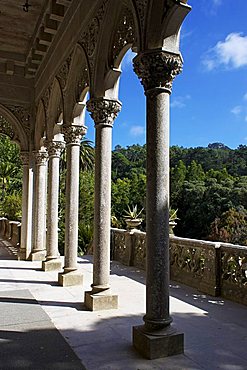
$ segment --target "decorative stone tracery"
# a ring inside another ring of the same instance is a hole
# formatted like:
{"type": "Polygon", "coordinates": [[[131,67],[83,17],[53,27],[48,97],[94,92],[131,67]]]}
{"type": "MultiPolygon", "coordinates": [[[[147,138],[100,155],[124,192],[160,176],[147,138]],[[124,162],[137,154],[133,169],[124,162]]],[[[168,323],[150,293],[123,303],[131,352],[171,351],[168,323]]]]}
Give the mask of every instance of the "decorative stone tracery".
{"type": "Polygon", "coordinates": [[[58,73],[56,76],[58,79],[60,83],[62,89],[64,89],[66,85],[67,79],[69,72],[72,59],[72,54],[69,55],[69,56],[63,64],[58,73]]]}
{"type": "Polygon", "coordinates": [[[22,127],[28,136],[29,136],[30,130],[30,109],[26,108],[22,106],[14,105],[6,105],[6,107],[17,119],[20,123],[21,123],[22,127]]]}

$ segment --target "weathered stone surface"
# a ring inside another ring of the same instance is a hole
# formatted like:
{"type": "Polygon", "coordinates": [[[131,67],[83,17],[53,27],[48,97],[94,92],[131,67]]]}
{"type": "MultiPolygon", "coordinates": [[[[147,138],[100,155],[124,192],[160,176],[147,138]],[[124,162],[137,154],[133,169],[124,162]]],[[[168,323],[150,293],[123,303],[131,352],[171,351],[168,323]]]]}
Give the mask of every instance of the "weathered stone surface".
{"type": "Polygon", "coordinates": [[[30,257],[31,261],[44,261],[46,256],[46,251],[44,250],[41,251],[33,252],[30,257]]]}
{"type": "Polygon", "coordinates": [[[142,331],[143,326],[137,326],[133,328],[133,344],[136,350],[143,356],[149,359],[153,359],[165,357],[184,353],[184,334],[174,331],[170,333],[168,331],[168,335],[150,335],[142,331]]]}
{"type": "Polygon", "coordinates": [[[60,259],[53,259],[51,260],[47,260],[42,262],[42,270],[45,271],[52,271],[61,270],[62,268],[62,263],[60,259]]]}
{"type": "Polygon", "coordinates": [[[89,292],[85,292],[85,304],[88,309],[92,311],[106,310],[113,309],[117,309],[118,307],[118,296],[116,295],[111,295],[109,291],[100,292],[100,293],[93,294],[92,291],[87,291],[89,292]]]}
{"type": "Polygon", "coordinates": [[[59,285],[66,287],[67,286],[71,286],[82,285],[83,283],[83,274],[77,270],[76,271],[72,271],[64,273],[64,272],[59,273],[58,276],[58,281],[59,285]]]}

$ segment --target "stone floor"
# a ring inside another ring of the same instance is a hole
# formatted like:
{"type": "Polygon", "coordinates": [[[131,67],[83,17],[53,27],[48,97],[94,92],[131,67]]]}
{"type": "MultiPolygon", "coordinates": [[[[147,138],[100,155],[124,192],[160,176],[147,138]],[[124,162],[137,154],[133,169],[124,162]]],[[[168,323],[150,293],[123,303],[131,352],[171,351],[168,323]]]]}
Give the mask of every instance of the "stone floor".
{"type": "MultiPolygon", "coordinates": [[[[40,262],[17,261],[0,241],[0,303],[5,302],[6,292],[12,292],[12,304],[23,304],[23,314],[26,319],[25,333],[30,335],[42,319],[42,316],[34,321],[26,303],[32,304],[33,299],[37,300],[40,306],[74,351],[87,370],[149,370],[153,369],[174,370],[218,369],[227,370],[247,370],[247,307],[228,301],[204,295],[195,290],[176,283],[171,283],[171,311],[176,327],[185,334],[185,354],[157,360],[145,360],[138,355],[133,348],[131,336],[132,326],[142,324],[142,319],[145,309],[145,278],[143,272],[137,269],[127,267],[112,262],[111,281],[113,292],[119,294],[119,309],[115,310],[96,312],[88,312],[83,305],[84,291],[89,290],[92,279],[92,266],[91,255],[78,259],[79,265],[84,275],[84,287],[60,287],[57,283],[57,272],[42,272],[40,262]],[[30,293],[33,298],[20,299],[21,290],[30,293]],[[28,319],[30,314],[30,323],[28,319]]],[[[9,308],[4,314],[6,318],[11,318],[9,308]]],[[[8,369],[1,361],[0,369],[8,369]]],[[[67,369],[71,370],[78,368],[71,365],[67,369]]],[[[43,369],[52,369],[48,363],[43,369]]],[[[54,343],[50,337],[51,347],[54,343]]]]}

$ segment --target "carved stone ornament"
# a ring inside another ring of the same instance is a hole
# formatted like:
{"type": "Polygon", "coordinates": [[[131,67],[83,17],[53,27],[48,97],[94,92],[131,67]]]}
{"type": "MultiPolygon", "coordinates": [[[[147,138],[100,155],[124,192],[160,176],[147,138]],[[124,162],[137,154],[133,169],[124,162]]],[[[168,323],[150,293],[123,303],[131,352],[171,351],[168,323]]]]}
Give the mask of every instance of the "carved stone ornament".
{"type": "Polygon", "coordinates": [[[1,115],[0,116],[0,134],[3,134],[7,136],[11,139],[13,140],[15,136],[15,135],[14,131],[8,121],[1,115]]]}
{"type": "Polygon", "coordinates": [[[133,16],[131,12],[128,8],[125,8],[121,14],[118,21],[118,27],[115,33],[113,43],[112,49],[112,53],[113,61],[115,61],[121,51],[126,45],[131,44],[134,42],[135,38],[135,32],[134,21],[133,16]]]}
{"type": "Polygon", "coordinates": [[[104,17],[106,6],[108,0],[104,0],[96,15],[91,21],[86,31],[82,34],[80,38],[79,43],[81,43],[85,49],[88,57],[92,57],[96,48],[97,41],[99,32],[100,26],[104,17]]]}
{"type": "Polygon", "coordinates": [[[171,92],[173,80],[182,70],[182,57],[178,54],[169,53],[167,52],[158,50],[158,51],[145,52],[138,55],[133,59],[134,65],[134,70],[141,82],[144,87],[145,91],[156,88],[165,88],[171,92]]]}
{"type": "Polygon", "coordinates": [[[56,76],[60,82],[62,89],[64,89],[66,85],[67,79],[69,72],[71,62],[72,58],[72,53],[66,60],[63,64],[58,73],[56,76]]]}
{"type": "Polygon", "coordinates": [[[103,125],[112,126],[114,121],[121,109],[122,105],[119,100],[111,100],[101,97],[100,98],[96,98],[90,99],[87,103],[87,109],[90,113],[91,116],[95,123],[95,125],[103,125]]]}
{"type": "Polygon", "coordinates": [[[61,141],[51,141],[47,143],[46,142],[49,158],[51,157],[55,157],[60,158],[61,154],[65,147],[65,142],[61,141]]]}
{"type": "Polygon", "coordinates": [[[37,152],[34,152],[35,160],[36,164],[42,166],[46,165],[48,159],[48,155],[47,151],[41,150],[37,152]]]}
{"type": "Polygon", "coordinates": [[[29,152],[25,152],[24,151],[20,152],[20,158],[22,162],[23,166],[27,166],[29,165],[30,157],[29,152]]]}
{"type": "Polygon", "coordinates": [[[66,144],[67,145],[72,144],[76,145],[80,145],[82,137],[86,134],[87,130],[87,127],[85,126],[64,126],[63,128],[63,132],[66,144]]]}
{"type": "Polygon", "coordinates": [[[45,109],[46,113],[47,112],[49,103],[50,96],[51,94],[51,90],[52,86],[50,86],[52,85],[48,86],[41,98],[43,102],[45,109]]]}
{"type": "Polygon", "coordinates": [[[142,29],[144,26],[145,16],[147,4],[148,2],[148,0],[135,0],[138,13],[141,27],[142,29]]]}
{"type": "Polygon", "coordinates": [[[79,77],[78,75],[77,81],[75,87],[75,96],[76,102],[79,102],[80,100],[81,95],[84,89],[89,86],[89,73],[88,69],[86,65],[84,65],[80,72],[79,77]]]}
{"type": "Polygon", "coordinates": [[[30,110],[27,108],[22,107],[24,106],[7,105],[6,106],[13,114],[18,120],[21,123],[22,127],[26,133],[28,136],[30,132],[30,110]]]}

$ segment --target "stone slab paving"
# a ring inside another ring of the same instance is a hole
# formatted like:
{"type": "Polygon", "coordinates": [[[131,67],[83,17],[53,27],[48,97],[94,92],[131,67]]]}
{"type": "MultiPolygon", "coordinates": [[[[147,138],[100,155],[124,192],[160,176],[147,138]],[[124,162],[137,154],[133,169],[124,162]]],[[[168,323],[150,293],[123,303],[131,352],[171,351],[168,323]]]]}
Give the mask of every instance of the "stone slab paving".
{"type": "MultiPolygon", "coordinates": [[[[42,308],[88,370],[150,370],[154,369],[173,370],[197,370],[201,369],[247,370],[247,307],[228,301],[204,295],[193,289],[175,283],[171,283],[171,310],[175,325],[181,331],[185,333],[185,354],[157,360],[145,360],[135,352],[132,346],[132,326],[141,324],[145,308],[145,277],[143,272],[135,268],[126,267],[117,263],[113,263],[111,281],[113,293],[117,293],[119,297],[119,308],[115,310],[94,312],[87,311],[83,305],[84,297],[84,291],[89,290],[92,282],[92,256],[87,256],[78,259],[79,267],[84,273],[84,285],[76,287],[60,287],[57,283],[58,274],[54,272],[44,272],[40,270],[41,263],[10,260],[0,260],[0,291],[21,290],[28,290],[39,303],[42,308]]],[[[27,310],[22,317],[28,317],[27,310]]]]}

